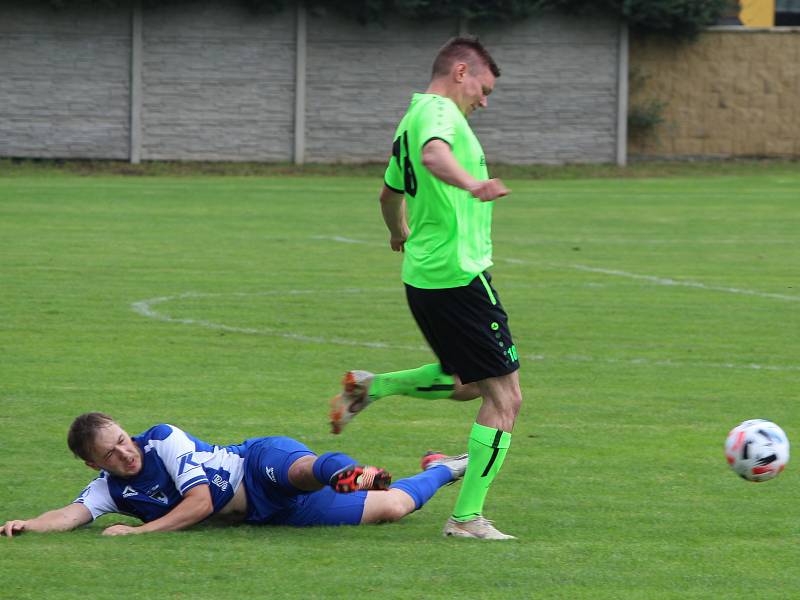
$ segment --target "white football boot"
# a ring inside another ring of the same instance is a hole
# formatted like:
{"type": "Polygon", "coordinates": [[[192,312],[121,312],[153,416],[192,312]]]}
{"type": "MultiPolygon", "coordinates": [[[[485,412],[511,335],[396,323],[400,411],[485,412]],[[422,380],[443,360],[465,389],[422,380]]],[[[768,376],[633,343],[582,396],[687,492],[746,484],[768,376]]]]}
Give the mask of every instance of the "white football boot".
{"type": "Polygon", "coordinates": [[[342,392],[336,395],[331,401],[330,420],[332,433],[339,434],[347,423],[349,423],[356,414],[366,408],[370,402],[368,391],[374,377],[373,373],[361,370],[353,370],[345,373],[342,382],[342,392]]]}
{"type": "Polygon", "coordinates": [[[492,540],[503,540],[516,539],[516,537],[502,533],[494,527],[493,522],[479,515],[475,518],[467,521],[457,521],[450,517],[444,527],[443,534],[446,537],[453,537],[474,538],[492,540]]]}
{"type": "Polygon", "coordinates": [[[422,470],[427,470],[438,465],[444,465],[449,469],[452,475],[452,479],[451,483],[461,479],[464,475],[467,468],[468,460],[468,453],[453,456],[449,456],[439,452],[429,451],[421,458],[421,466],[422,470]]]}

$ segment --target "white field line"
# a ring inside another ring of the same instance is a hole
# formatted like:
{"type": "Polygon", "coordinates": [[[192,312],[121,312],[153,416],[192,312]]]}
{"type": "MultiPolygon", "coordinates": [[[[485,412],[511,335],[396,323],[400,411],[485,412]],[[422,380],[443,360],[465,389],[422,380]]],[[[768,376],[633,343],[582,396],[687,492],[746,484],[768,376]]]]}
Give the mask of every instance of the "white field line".
{"type": "Polygon", "coordinates": [[[522,240],[510,240],[506,243],[517,246],[538,246],[556,244],[579,246],[583,244],[645,245],[694,245],[713,246],[750,244],[765,245],[785,245],[796,244],[798,240],[774,238],[767,239],[755,238],[729,239],[693,239],[663,238],[659,239],[643,238],[586,238],[582,237],[566,238],[562,237],[558,238],[537,237],[532,239],[522,240]]]}
{"type": "Polygon", "coordinates": [[[550,360],[567,362],[613,364],[636,366],[649,366],[679,368],[701,368],[779,372],[800,372],[800,366],[794,365],[763,365],[752,363],[743,364],[727,363],[683,362],[668,360],[653,360],[645,358],[620,359],[616,358],[604,358],[598,359],[590,356],[580,355],[567,355],[560,357],[546,357],[542,355],[525,355],[524,358],[534,361],[543,361],[550,360]]]}
{"type": "MultiPolygon", "coordinates": [[[[764,292],[740,288],[708,285],[701,282],[676,280],[669,278],[632,273],[619,270],[588,266],[579,264],[566,265],[550,264],[544,266],[559,269],[569,268],[587,272],[647,281],[658,285],[684,287],[720,292],[774,299],[794,301],[800,301],[800,295],[792,295],[764,292]]],[[[374,244],[366,241],[336,236],[313,236],[312,239],[354,244],[374,244]]],[[[495,258],[496,262],[503,262],[518,265],[534,264],[532,262],[517,258],[495,258]]]]}
{"type": "Polygon", "coordinates": [[[800,301],[800,296],[772,293],[758,291],[740,288],[717,286],[708,285],[700,282],[690,281],[684,281],[648,275],[637,274],[619,270],[591,267],[585,265],[573,264],[571,268],[583,271],[646,281],[664,286],[679,286],[705,290],[776,299],[794,301],[800,301]]]}
{"type": "MultiPolygon", "coordinates": [[[[208,293],[194,293],[190,292],[173,296],[164,296],[138,301],[131,304],[132,311],[142,316],[165,322],[196,326],[214,330],[252,335],[261,335],[279,337],[309,343],[364,347],[378,349],[425,350],[426,346],[407,346],[374,341],[361,341],[335,337],[329,338],[321,336],[310,336],[294,332],[280,331],[268,328],[250,328],[234,326],[201,319],[180,318],[155,310],[154,306],[176,300],[190,298],[205,298],[227,296],[249,297],[253,296],[321,294],[321,290],[285,290],[279,292],[214,294],[208,293]]],[[[336,293],[362,293],[366,290],[355,288],[340,290],[336,293]]],[[[398,288],[388,288],[393,292],[398,288]]],[[[370,292],[378,291],[372,288],[370,292]]]]}
{"type": "MultiPolygon", "coordinates": [[[[133,302],[130,308],[136,313],[147,318],[177,324],[202,327],[208,329],[250,335],[272,336],[307,343],[394,350],[428,351],[428,347],[421,345],[404,345],[373,341],[362,341],[338,337],[310,336],[294,332],[280,331],[268,328],[254,328],[233,326],[202,319],[179,318],[158,310],[154,307],[176,300],[228,297],[244,298],[261,296],[314,295],[320,294],[322,290],[282,290],[278,291],[251,293],[198,293],[190,292],[169,296],[164,296],[133,302]]],[[[669,360],[653,360],[641,358],[627,359],[616,359],[612,358],[598,359],[589,356],[577,355],[567,355],[559,357],[532,354],[521,357],[532,362],[562,362],[616,364],[635,366],[650,366],[680,368],[705,368],[743,370],[784,371],[800,371],[800,366],[792,366],[724,363],[676,362],[669,360]]],[[[369,290],[358,288],[337,289],[337,293],[360,293],[382,291],[396,291],[396,288],[374,288],[369,290]]]]}
{"type": "Polygon", "coordinates": [[[316,236],[312,236],[311,239],[316,240],[332,241],[340,243],[355,244],[378,245],[375,243],[357,239],[349,238],[341,236],[326,236],[318,235],[316,236]]]}

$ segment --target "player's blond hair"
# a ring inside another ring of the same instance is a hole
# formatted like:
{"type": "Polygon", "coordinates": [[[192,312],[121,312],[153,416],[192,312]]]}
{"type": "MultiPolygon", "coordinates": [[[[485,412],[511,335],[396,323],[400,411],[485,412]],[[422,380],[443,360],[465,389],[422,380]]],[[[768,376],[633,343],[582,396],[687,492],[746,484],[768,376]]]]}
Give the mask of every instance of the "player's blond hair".
{"type": "Polygon", "coordinates": [[[107,427],[117,422],[113,418],[106,414],[99,412],[90,412],[77,416],[70,426],[67,438],[68,446],[75,456],[85,461],[92,460],[91,456],[94,443],[98,430],[107,427]]]}

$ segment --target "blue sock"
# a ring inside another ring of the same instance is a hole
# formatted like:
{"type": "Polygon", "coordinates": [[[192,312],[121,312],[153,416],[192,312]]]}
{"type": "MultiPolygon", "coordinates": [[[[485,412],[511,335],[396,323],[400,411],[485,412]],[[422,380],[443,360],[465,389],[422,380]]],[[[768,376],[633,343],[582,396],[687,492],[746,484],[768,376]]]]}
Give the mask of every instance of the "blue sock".
{"type": "Polygon", "coordinates": [[[409,478],[402,479],[391,485],[390,489],[399,489],[407,493],[415,501],[415,510],[419,509],[428,501],[432,498],[439,488],[453,480],[451,471],[445,465],[438,465],[409,478]]]}
{"type": "Polygon", "coordinates": [[[329,485],[330,479],[336,472],[343,468],[354,464],[358,464],[356,460],[346,454],[340,453],[326,453],[319,456],[312,466],[314,476],[318,481],[324,485],[329,485]]]}

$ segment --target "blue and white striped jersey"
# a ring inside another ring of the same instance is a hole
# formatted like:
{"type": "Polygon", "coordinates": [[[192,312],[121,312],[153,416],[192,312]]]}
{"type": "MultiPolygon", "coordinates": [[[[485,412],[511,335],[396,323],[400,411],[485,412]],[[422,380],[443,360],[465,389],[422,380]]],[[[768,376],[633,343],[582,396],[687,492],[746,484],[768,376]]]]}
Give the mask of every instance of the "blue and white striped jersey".
{"type": "Polygon", "coordinates": [[[137,517],[143,521],[148,522],[164,516],[180,502],[187,491],[198,485],[209,485],[215,514],[230,501],[243,478],[244,446],[215,446],[198,439],[172,425],[158,424],[132,439],[143,451],[143,466],[139,474],[131,478],[118,477],[104,471],[88,485],[74,502],[83,504],[90,510],[93,520],[106,513],[120,513],[137,517]]]}

